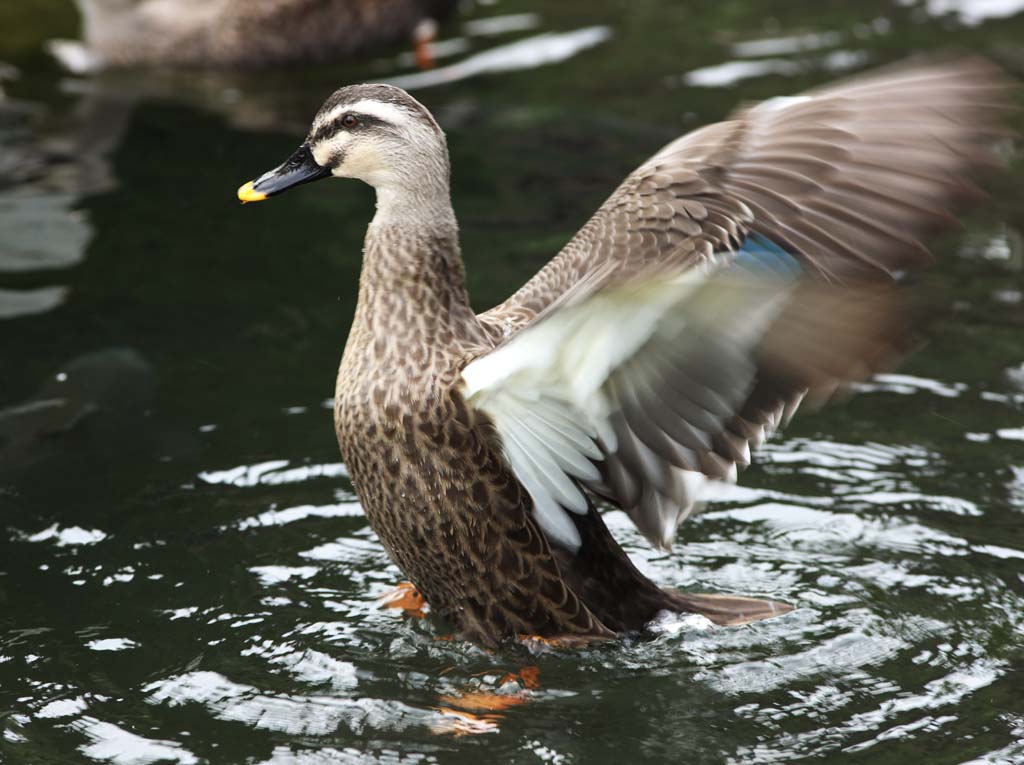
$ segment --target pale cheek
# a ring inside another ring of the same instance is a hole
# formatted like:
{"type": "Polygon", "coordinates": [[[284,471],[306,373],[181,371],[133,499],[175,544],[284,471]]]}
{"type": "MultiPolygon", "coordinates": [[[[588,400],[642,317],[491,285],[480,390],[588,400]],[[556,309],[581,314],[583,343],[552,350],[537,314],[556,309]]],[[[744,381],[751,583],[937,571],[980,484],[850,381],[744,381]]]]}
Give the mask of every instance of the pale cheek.
{"type": "Polygon", "coordinates": [[[364,144],[357,146],[352,146],[346,152],[343,164],[335,172],[348,177],[367,179],[381,169],[381,165],[378,147],[371,144],[364,144]]]}
{"type": "Polygon", "coordinates": [[[327,166],[329,163],[329,152],[322,147],[319,146],[312,149],[311,152],[315,161],[322,166],[327,166]]]}
{"type": "Polygon", "coordinates": [[[349,137],[347,134],[340,134],[328,142],[319,144],[311,148],[311,152],[315,161],[320,165],[324,167],[329,167],[333,165],[337,157],[341,156],[344,152],[345,144],[349,137]]]}

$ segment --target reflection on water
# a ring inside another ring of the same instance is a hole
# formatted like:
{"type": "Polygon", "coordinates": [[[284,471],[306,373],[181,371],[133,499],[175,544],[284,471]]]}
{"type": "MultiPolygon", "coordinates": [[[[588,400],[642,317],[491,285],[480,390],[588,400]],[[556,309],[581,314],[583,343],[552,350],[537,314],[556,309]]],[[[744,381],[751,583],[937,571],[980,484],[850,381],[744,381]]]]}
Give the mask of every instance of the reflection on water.
{"type": "Polygon", "coordinates": [[[69,726],[79,732],[90,742],[80,747],[79,751],[88,758],[101,762],[109,762],[115,765],[137,765],[156,762],[176,762],[182,765],[193,765],[200,761],[180,744],[174,742],[149,739],[132,733],[116,725],[98,720],[84,715],[69,726]]]}
{"type": "MultiPolygon", "coordinates": [[[[135,607],[113,619],[67,633],[49,630],[32,637],[34,660],[24,652],[25,638],[7,636],[0,671],[14,668],[34,692],[5,725],[8,742],[33,741],[47,728],[77,733],[79,751],[91,759],[119,762],[201,762],[208,758],[174,730],[198,711],[221,724],[306,742],[368,739],[432,742],[427,751],[455,752],[459,738],[430,739],[468,731],[542,741],[551,757],[580,751],[573,744],[538,738],[550,714],[612,714],[613,697],[642,698],[645,682],[669,682],[683,697],[694,688],[735,718],[731,725],[757,733],[739,740],[729,761],[749,763],[871,749],[892,742],[960,734],[965,710],[985,708],[990,694],[1007,694],[1013,683],[1013,634],[1024,639],[1024,599],[1005,575],[1024,570],[1024,549],[991,532],[991,508],[949,490],[940,470],[944,455],[911,444],[863,443],[797,437],[771,442],[762,454],[763,475],[740,486],[719,486],[687,532],[689,543],[675,556],[650,550],[619,511],[606,518],[646,571],[665,584],[780,598],[798,606],[787,616],[741,629],[717,628],[699,617],[664,616],[654,627],[652,638],[576,654],[492,655],[465,644],[437,642],[442,625],[407,619],[377,607],[373,598],[398,576],[369,530],[351,493],[334,489],[344,475],[343,466],[275,460],[199,471],[179,505],[223,506],[193,540],[169,526],[156,538],[107,529],[61,526],[16,528],[22,545],[49,546],[45,573],[82,590],[121,588],[123,599],[156,592],[157,609],[135,607]],[[121,702],[84,677],[52,679],[47,658],[56,651],[134,657],[129,697],[142,702],[156,727],[139,728],[116,723],[121,702]],[[476,699],[466,688],[499,686],[501,675],[527,660],[539,664],[541,686],[522,704],[486,716],[441,704],[476,699]],[[232,550],[229,565],[210,569],[219,551],[232,550]]],[[[970,387],[917,378],[863,391],[861,400],[972,398],[970,387]]],[[[277,743],[254,762],[291,762],[292,747],[277,743]]]]}
{"type": "Polygon", "coordinates": [[[33,289],[12,290],[0,289],[0,319],[7,319],[47,312],[63,303],[68,291],[66,286],[52,286],[33,289]]]}
{"type": "Polygon", "coordinates": [[[862,384],[850,402],[798,418],[786,436],[768,443],[737,486],[716,485],[671,555],[648,547],[620,511],[605,516],[640,568],[666,586],[775,598],[797,606],[785,616],[739,629],[717,628],[701,618],[662,615],[647,636],[576,652],[527,647],[495,654],[445,639],[446,625],[381,608],[376,600],[401,578],[364,520],[331,433],[329,391],[351,309],[368,198],[334,189],[282,199],[257,220],[231,203],[238,180],[290,147],[327,91],[348,80],[411,78],[448,129],[473,290],[494,303],[540,265],[634,163],[685,126],[721,118],[738,102],[787,92],[909,51],[958,43],[1006,52],[1009,38],[1024,39],[1019,2],[896,2],[825,12],[819,3],[798,3],[769,20],[757,4],[687,5],[648,3],[541,4],[500,0],[447,25],[434,53],[446,65],[412,76],[402,50],[371,63],[250,76],[130,74],[66,80],[31,60],[0,102],[0,322],[5,352],[0,411],[0,762],[251,763],[255,764],[470,761],[768,763],[815,757],[837,762],[923,762],[949,751],[949,762],[1007,763],[1024,760],[1024,706],[1019,689],[1024,647],[1024,412],[1020,302],[1022,261],[1019,171],[992,195],[986,219],[940,251],[935,275],[953,305],[931,345],[906,369],[862,384]],[[521,680],[536,665],[539,688],[521,680]]]}
{"type": "Polygon", "coordinates": [[[451,65],[427,71],[395,77],[388,80],[391,84],[410,90],[439,86],[482,75],[528,69],[560,63],[587,49],[606,41],[611,35],[611,29],[599,26],[562,33],[545,33],[477,53],[451,65]]]}
{"type": "MultiPolygon", "coordinates": [[[[1024,11],[1024,0],[925,0],[923,7],[930,16],[942,16],[948,14],[955,14],[960,22],[969,26],[974,26],[990,19],[999,19],[1009,17],[1024,11]]],[[[920,7],[918,0],[900,0],[901,4],[920,7]]]]}
{"type": "Polygon", "coordinates": [[[91,237],[91,230],[84,216],[73,208],[76,199],[72,195],[55,193],[47,196],[10,195],[0,198],[0,220],[4,221],[0,243],[4,256],[0,264],[0,271],[18,272],[71,267],[84,257],[85,248],[91,237]],[[43,230],[47,236],[39,236],[43,230]]]}
{"type": "Polygon", "coordinates": [[[836,73],[865,66],[871,58],[866,50],[838,48],[845,41],[862,43],[865,39],[888,35],[892,25],[885,17],[878,17],[867,23],[857,23],[846,35],[837,31],[807,32],[801,34],[744,40],[731,43],[731,53],[739,59],[696,69],[686,73],[680,80],[682,84],[695,87],[728,87],[748,79],[771,75],[796,76],[809,71],[820,71],[836,73]]]}
{"type": "Polygon", "coordinates": [[[732,43],[732,52],[735,56],[743,58],[757,58],[793,54],[803,52],[836,47],[843,38],[837,31],[819,33],[814,32],[788,36],[758,39],[732,43]]]}
{"type": "MultiPolygon", "coordinates": [[[[44,155],[35,144],[28,126],[33,114],[25,105],[9,102],[0,91],[0,145],[3,151],[0,181],[0,274],[29,272],[37,270],[66,268],[79,262],[91,237],[91,230],[84,216],[74,209],[78,196],[62,189],[59,181],[49,169],[44,155]]],[[[16,289],[0,287],[0,320],[47,312],[63,303],[69,290],[63,284],[16,289]]]]}
{"type": "Polygon", "coordinates": [[[769,75],[780,75],[791,76],[799,74],[810,69],[816,69],[836,73],[862,66],[868,62],[868,56],[864,51],[837,50],[815,59],[805,59],[801,61],[779,58],[734,61],[712,66],[700,68],[687,73],[683,79],[686,85],[701,87],[724,87],[734,85],[742,80],[769,75]]]}
{"type": "MultiPolygon", "coordinates": [[[[0,276],[65,270],[80,264],[93,237],[93,228],[80,203],[85,196],[111,191],[117,185],[108,159],[121,140],[130,110],[121,98],[96,95],[82,99],[74,108],[53,114],[40,105],[6,97],[0,89],[0,146],[4,150],[0,165],[0,276]]],[[[64,304],[70,290],[65,285],[13,290],[0,287],[0,320],[47,312],[64,304]]]]}

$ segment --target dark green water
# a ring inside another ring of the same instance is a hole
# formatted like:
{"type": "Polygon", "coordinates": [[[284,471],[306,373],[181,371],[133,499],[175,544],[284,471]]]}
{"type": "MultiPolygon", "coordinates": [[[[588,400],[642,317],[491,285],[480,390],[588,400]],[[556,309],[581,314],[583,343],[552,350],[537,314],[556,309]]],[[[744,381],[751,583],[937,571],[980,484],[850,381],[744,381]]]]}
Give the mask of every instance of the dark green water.
{"type": "MultiPolygon", "coordinates": [[[[843,406],[804,416],[765,448],[738,488],[716,491],[706,513],[689,523],[673,556],[651,552],[618,512],[606,519],[647,571],[664,585],[769,596],[799,604],[784,618],[740,629],[709,629],[683,619],[664,624],[658,638],[576,653],[494,654],[436,639],[446,628],[379,610],[372,599],[400,578],[366,525],[336,452],[328,402],[355,299],[362,233],[373,208],[371,191],[354,183],[318,184],[259,206],[238,206],[233,189],[288,155],[323,97],[340,84],[406,75],[398,48],[364,63],[245,76],[131,74],[84,79],[66,76],[39,50],[44,39],[75,34],[75,12],[58,0],[5,0],[0,6],[0,58],[17,68],[0,113],[0,763],[117,763],[552,762],[770,763],[812,759],[846,763],[1024,763],[1024,329],[1021,165],[993,184],[993,197],[962,235],[940,242],[930,281],[943,310],[930,345],[895,376],[885,377],[843,406]],[[440,697],[484,686],[528,663],[539,666],[541,689],[478,736],[454,736],[440,697]]],[[[982,50],[1020,76],[1024,60],[1024,2],[984,0],[669,3],[661,0],[538,3],[504,0],[472,9],[463,20],[533,12],[516,29],[492,37],[450,21],[441,37],[466,37],[470,49],[440,63],[480,68],[476,54],[549,32],[574,35],[525,43],[554,61],[527,69],[522,46],[497,59],[519,65],[413,90],[438,116],[449,136],[471,290],[481,309],[500,301],[550,257],[629,169],[681,131],[721,118],[738,102],[793,92],[851,71],[931,50],[982,50]]]]}

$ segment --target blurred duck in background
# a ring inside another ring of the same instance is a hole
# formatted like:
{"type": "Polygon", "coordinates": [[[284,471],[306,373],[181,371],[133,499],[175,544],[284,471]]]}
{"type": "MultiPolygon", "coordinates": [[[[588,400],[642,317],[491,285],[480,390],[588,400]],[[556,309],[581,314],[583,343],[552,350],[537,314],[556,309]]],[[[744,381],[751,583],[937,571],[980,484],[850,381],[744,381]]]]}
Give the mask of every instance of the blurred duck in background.
{"type": "Polygon", "coordinates": [[[76,0],[82,17],[83,42],[60,40],[50,42],[50,50],[67,69],[80,74],[105,68],[160,65],[182,67],[263,67],[307,61],[323,61],[346,58],[375,46],[411,37],[416,45],[421,65],[430,63],[425,51],[436,22],[454,9],[457,0],[76,0]]]}

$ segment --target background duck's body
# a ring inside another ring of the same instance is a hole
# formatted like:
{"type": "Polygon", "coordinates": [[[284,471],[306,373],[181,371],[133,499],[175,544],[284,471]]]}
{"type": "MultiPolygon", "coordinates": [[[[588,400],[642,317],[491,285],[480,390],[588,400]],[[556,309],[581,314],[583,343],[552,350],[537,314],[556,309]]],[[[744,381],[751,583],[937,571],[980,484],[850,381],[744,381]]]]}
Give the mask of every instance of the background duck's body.
{"type": "Polygon", "coordinates": [[[701,613],[721,624],[737,624],[789,611],[787,605],[732,596],[688,595],[661,589],[633,567],[594,509],[594,496],[622,507],[651,541],[665,548],[694,507],[704,479],[734,480],[756,446],[787,420],[805,396],[818,401],[890,360],[902,342],[889,284],[895,272],[927,261],[917,236],[950,221],[948,210],[973,192],[965,176],[985,161],[1007,98],[997,72],[983,61],[903,70],[749,110],[670,143],[628,178],[557,257],[506,303],[475,316],[465,291],[444,134],[424,107],[397,87],[366,85],[339,89],[319,110],[307,140],[288,161],[238,190],[242,201],[255,201],[328,175],[363,179],[377,189],[377,212],[367,231],[357,310],[338,376],[335,421],[340,446],[367,516],[393,559],[460,636],[487,644],[522,635],[584,641],[640,628],[661,609],[701,613]]]}
{"type": "Polygon", "coordinates": [[[77,0],[82,17],[84,42],[96,68],[150,65],[189,66],[263,66],[302,61],[320,61],[343,58],[379,44],[397,41],[409,35],[417,23],[426,16],[445,15],[454,5],[454,0],[77,0]]]}

